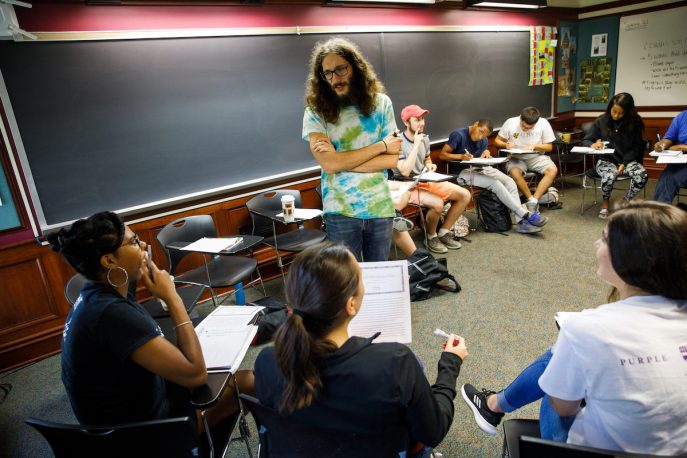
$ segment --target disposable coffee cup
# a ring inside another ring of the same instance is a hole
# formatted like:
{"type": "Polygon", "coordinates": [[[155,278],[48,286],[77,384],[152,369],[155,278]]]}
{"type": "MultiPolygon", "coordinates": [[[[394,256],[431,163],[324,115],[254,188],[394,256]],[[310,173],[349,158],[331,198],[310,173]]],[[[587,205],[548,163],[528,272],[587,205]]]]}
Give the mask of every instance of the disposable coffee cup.
{"type": "Polygon", "coordinates": [[[295,200],[294,196],[290,195],[285,195],[281,197],[283,217],[286,222],[290,222],[294,221],[295,200]]]}

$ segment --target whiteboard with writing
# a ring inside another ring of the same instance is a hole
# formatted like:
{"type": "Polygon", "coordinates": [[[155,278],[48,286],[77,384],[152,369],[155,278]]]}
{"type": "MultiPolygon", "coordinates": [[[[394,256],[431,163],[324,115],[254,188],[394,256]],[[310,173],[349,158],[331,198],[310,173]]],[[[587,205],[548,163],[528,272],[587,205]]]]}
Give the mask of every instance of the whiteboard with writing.
{"type": "Polygon", "coordinates": [[[633,95],[637,106],[666,106],[687,104],[687,6],[647,13],[622,17],[620,21],[617,76],[616,77],[616,92],[627,92],[633,95]]]}

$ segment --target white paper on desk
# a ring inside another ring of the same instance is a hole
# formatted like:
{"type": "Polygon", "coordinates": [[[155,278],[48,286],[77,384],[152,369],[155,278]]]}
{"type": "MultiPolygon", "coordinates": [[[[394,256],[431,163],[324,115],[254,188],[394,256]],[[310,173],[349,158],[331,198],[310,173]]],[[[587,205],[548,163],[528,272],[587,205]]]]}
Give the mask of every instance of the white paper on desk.
{"type": "Polygon", "coordinates": [[[659,164],[687,164],[687,155],[683,154],[682,154],[678,156],[662,156],[657,158],[656,163],[659,164]]]}
{"type": "Polygon", "coordinates": [[[511,154],[539,154],[539,152],[531,150],[525,150],[516,148],[514,149],[501,149],[501,151],[511,154]]]}
{"type": "Polygon", "coordinates": [[[659,152],[653,151],[648,154],[653,157],[661,157],[666,156],[664,157],[678,156],[682,154],[682,151],[666,150],[664,151],[659,152]]]}
{"type": "Polygon", "coordinates": [[[580,146],[576,146],[571,148],[570,152],[575,153],[594,154],[596,155],[613,154],[615,149],[609,148],[599,150],[589,147],[580,146]]]}
{"type": "Polygon", "coordinates": [[[224,250],[228,249],[242,241],[242,237],[220,238],[212,238],[204,237],[180,249],[190,251],[194,251],[210,253],[218,253],[224,250]]]}
{"type": "Polygon", "coordinates": [[[256,314],[265,307],[258,306],[220,306],[203,320],[195,329],[199,339],[205,362],[208,371],[215,372],[225,371],[235,373],[242,361],[253,338],[257,332],[257,326],[249,324],[256,314]]]}
{"type": "Polygon", "coordinates": [[[421,181],[441,181],[451,179],[454,177],[450,175],[447,175],[434,172],[425,172],[421,174],[421,181]]]}
{"type": "Polygon", "coordinates": [[[462,161],[458,162],[459,164],[478,165],[493,165],[500,164],[505,162],[509,159],[505,157],[499,157],[495,158],[474,158],[470,160],[462,161]]]}
{"type": "Polygon", "coordinates": [[[369,337],[380,331],[382,333],[374,342],[391,342],[410,343],[412,339],[408,268],[407,260],[396,261],[360,263],[365,290],[365,294],[360,310],[349,325],[349,335],[364,337],[369,337]]]}
{"type": "MultiPolygon", "coordinates": [[[[306,220],[312,219],[321,216],[323,212],[319,209],[312,209],[294,208],[294,218],[306,220]]],[[[283,217],[283,212],[276,215],[278,217],[283,217]]]]}

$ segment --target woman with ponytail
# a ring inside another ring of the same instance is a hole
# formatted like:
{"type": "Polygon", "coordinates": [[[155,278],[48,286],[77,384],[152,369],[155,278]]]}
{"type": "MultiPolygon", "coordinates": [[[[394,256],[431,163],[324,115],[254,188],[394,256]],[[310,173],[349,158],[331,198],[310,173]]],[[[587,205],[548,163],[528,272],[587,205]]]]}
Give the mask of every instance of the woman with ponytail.
{"type": "Polygon", "coordinates": [[[360,268],[354,256],[341,243],[325,242],[304,250],[292,264],[286,281],[286,298],[293,312],[275,334],[274,345],[263,350],[255,362],[255,383],[256,393],[261,402],[304,425],[343,431],[371,434],[400,430],[408,431],[407,437],[399,437],[400,449],[425,453],[421,443],[430,447],[436,446],[445,437],[453,418],[453,400],[456,394],[456,380],[463,360],[468,354],[464,339],[454,335],[449,338],[439,360],[437,381],[430,387],[420,363],[408,347],[398,343],[372,343],[377,335],[367,338],[348,336],[348,325],[360,309],[364,293],[360,268]]]}
{"type": "MultiPolygon", "coordinates": [[[[190,389],[205,384],[207,371],[198,339],[183,303],[168,273],[152,264],[152,273],[148,269],[147,245],[112,212],[102,212],[76,222],[70,227],[47,236],[52,248],[63,256],[74,269],[89,280],[67,316],[62,339],[62,379],[75,414],[80,423],[109,425],[182,416],[197,416],[190,403],[190,389]],[[160,328],[147,311],[137,302],[134,294],[137,281],[141,281],[152,295],[163,300],[168,306],[178,346],[165,339],[160,328]]],[[[225,419],[239,408],[233,390],[226,390],[217,405],[207,413],[209,424],[219,431],[228,423],[225,419]]],[[[252,373],[238,375],[243,391],[252,392],[252,373]]],[[[202,422],[198,422],[199,433],[203,432],[202,422]]]]}

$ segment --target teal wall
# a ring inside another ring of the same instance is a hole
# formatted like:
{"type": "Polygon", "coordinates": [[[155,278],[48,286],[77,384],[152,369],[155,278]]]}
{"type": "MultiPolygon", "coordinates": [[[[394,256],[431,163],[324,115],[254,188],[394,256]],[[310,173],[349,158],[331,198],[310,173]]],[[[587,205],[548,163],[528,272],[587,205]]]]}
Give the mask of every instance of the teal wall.
{"type": "MultiPolygon", "coordinates": [[[[576,69],[577,75],[575,83],[577,97],[577,87],[581,81],[580,68],[580,61],[591,58],[591,51],[592,35],[608,33],[608,42],[606,58],[610,58],[611,66],[611,74],[609,86],[609,97],[615,94],[615,82],[617,66],[617,58],[619,27],[620,16],[611,16],[602,18],[572,22],[562,21],[559,25],[559,47],[562,36],[562,29],[567,27],[570,31],[572,36],[576,36],[576,69]]],[[[557,113],[576,110],[605,110],[607,103],[573,103],[570,97],[559,97],[556,93],[557,101],[557,113]]],[[[556,75],[562,75],[564,71],[561,67],[561,63],[563,52],[559,48],[556,75]]]]}
{"type": "MultiPolygon", "coordinates": [[[[608,41],[607,54],[605,57],[611,59],[611,74],[609,86],[609,98],[614,95],[617,64],[618,36],[619,31],[619,16],[606,17],[578,22],[578,60],[577,64],[578,74],[577,82],[579,85],[580,77],[580,62],[591,57],[591,51],[592,35],[608,33],[608,41]]],[[[605,110],[607,103],[577,103],[574,108],[584,110],[605,110]]]]}
{"type": "Polygon", "coordinates": [[[8,182],[3,170],[0,170],[0,197],[2,204],[0,207],[0,230],[3,230],[20,226],[20,221],[13,201],[8,182]]]}
{"type": "MultiPolygon", "coordinates": [[[[557,78],[564,75],[565,71],[562,67],[562,61],[564,52],[562,46],[564,37],[563,34],[563,30],[566,29],[570,32],[570,39],[574,39],[576,42],[576,48],[579,49],[579,41],[578,22],[573,22],[563,21],[559,23],[558,42],[557,78]]],[[[569,96],[559,96],[556,93],[557,101],[557,112],[561,113],[575,110],[575,105],[569,96]]],[[[574,62],[571,64],[574,65],[577,73],[579,67],[577,58],[578,53],[577,50],[574,54],[574,62]]],[[[576,84],[578,82],[576,78],[576,84]]]]}

